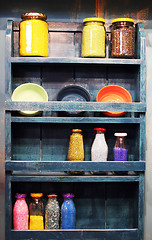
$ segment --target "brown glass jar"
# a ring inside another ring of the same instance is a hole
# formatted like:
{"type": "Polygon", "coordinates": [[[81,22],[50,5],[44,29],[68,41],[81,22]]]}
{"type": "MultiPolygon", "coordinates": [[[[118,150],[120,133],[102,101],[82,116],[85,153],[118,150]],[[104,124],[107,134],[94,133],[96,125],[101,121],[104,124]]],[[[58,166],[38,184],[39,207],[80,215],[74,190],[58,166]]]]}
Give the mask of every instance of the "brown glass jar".
{"type": "Polygon", "coordinates": [[[133,58],[135,55],[135,33],[134,20],[130,18],[117,18],[112,21],[111,40],[111,57],[112,57],[133,58]]]}

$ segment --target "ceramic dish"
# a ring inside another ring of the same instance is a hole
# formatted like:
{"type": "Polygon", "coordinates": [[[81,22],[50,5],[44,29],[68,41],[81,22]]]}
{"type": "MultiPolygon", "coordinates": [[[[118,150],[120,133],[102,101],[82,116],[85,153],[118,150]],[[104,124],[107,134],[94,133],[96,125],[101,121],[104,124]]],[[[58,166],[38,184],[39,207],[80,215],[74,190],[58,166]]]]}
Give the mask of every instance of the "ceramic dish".
{"type": "MultiPolygon", "coordinates": [[[[116,85],[109,85],[100,89],[97,95],[96,100],[98,102],[128,102],[132,102],[132,98],[130,93],[124,88],[120,86],[116,85]]],[[[111,112],[107,111],[109,112],[104,112],[105,115],[114,117],[115,116],[120,116],[126,113],[124,112],[111,112]]]]}
{"type": "MultiPolygon", "coordinates": [[[[80,102],[85,101],[90,101],[91,99],[91,97],[88,91],[82,87],[77,85],[70,85],[66,86],[60,90],[57,96],[57,101],[82,101],[80,102]]],[[[66,111],[66,113],[74,115],[76,115],[82,112],[78,111],[66,111]]]]}
{"type": "MultiPolygon", "coordinates": [[[[12,101],[19,101],[36,102],[46,102],[48,101],[48,97],[47,93],[44,88],[37,84],[31,83],[26,83],[19,86],[14,90],[12,95],[11,98],[12,101]]],[[[20,111],[21,114],[29,116],[36,115],[40,113],[40,111],[20,111]]]]}

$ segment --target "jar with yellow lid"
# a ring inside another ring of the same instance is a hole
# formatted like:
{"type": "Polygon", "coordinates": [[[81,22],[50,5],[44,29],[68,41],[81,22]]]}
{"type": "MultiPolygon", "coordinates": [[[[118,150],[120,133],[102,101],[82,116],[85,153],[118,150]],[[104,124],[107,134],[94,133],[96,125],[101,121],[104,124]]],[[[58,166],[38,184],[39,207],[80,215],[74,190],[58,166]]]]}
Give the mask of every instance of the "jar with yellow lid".
{"type": "Polygon", "coordinates": [[[20,56],[40,56],[47,57],[48,55],[48,25],[46,21],[47,17],[45,14],[40,13],[30,12],[31,13],[26,13],[21,15],[22,20],[20,23],[20,56]]]}
{"type": "Polygon", "coordinates": [[[133,58],[135,55],[135,33],[134,20],[130,18],[117,18],[112,21],[111,38],[111,57],[116,57],[133,58]]]}
{"type": "MultiPolygon", "coordinates": [[[[71,161],[84,161],[84,146],[83,141],[82,130],[80,129],[72,129],[72,134],[70,135],[70,139],[68,153],[68,160],[71,161]]],[[[72,174],[76,174],[80,175],[84,173],[83,171],[69,171],[68,173],[72,174]]]]}
{"type": "Polygon", "coordinates": [[[44,207],[42,198],[43,194],[44,193],[32,193],[30,194],[31,198],[31,201],[29,205],[29,229],[34,230],[39,230],[44,229],[44,207]]]}
{"type": "Polygon", "coordinates": [[[104,23],[105,25],[105,20],[102,18],[92,17],[94,18],[87,18],[83,19],[84,27],[83,25],[82,38],[82,57],[105,57],[105,35],[106,33],[104,23]]]}

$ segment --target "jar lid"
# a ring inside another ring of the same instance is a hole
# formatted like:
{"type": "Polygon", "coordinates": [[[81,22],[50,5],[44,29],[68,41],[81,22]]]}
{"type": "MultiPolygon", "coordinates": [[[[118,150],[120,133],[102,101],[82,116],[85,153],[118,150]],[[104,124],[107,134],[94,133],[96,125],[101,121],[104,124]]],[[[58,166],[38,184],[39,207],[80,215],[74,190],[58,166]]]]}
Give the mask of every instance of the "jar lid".
{"type": "Polygon", "coordinates": [[[106,129],[104,128],[94,128],[94,130],[99,131],[106,131],[106,129]]]}
{"type": "Polygon", "coordinates": [[[114,136],[123,137],[127,136],[127,133],[114,133],[114,136]]]}
{"type": "Polygon", "coordinates": [[[35,19],[46,20],[47,18],[48,17],[44,14],[42,13],[32,12],[28,12],[30,13],[25,13],[21,15],[21,19],[25,20],[26,19],[35,19]]]}
{"type": "Polygon", "coordinates": [[[90,21],[95,22],[101,22],[105,23],[105,19],[101,18],[93,17],[91,18],[87,18],[83,19],[83,23],[86,22],[92,22],[90,21]]]}
{"type": "Polygon", "coordinates": [[[30,196],[33,197],[42,197],[43,195],[43,193],[31,193],[30,196]]]}
{"type": "Polygon", "coordinates": [[[115,18],[117,19],[113,19],[112,22],[113,23],[118,22],[122,22],[120,21],[124,22],[127,21],[125,22],[130,22],[134,23],[134,20],[130,18],[115,18]]]}
{"type": "Polygon", "coordinates": [[[24,198],[28,195],[24,194],[16,193],[15,196],[15,198],[24,198]]]}
{"type": "Polygon", "coordinates": [[[51,197],[57,197],[58,195],[54,193],[50,193],[52,194],[49,194],[46,196],[51,197]]]}
{"type": "Polygon", "coordinates": [[[72,132],[82,132],[82,130],[80,129],[72,129],[72,132]]]}
{"type": "Polygon", "coordinates": [[[75,195],[71,193],[70,193],[63,194],[63,197],[66,198],[73,198],[74,196],[75,195]]]}

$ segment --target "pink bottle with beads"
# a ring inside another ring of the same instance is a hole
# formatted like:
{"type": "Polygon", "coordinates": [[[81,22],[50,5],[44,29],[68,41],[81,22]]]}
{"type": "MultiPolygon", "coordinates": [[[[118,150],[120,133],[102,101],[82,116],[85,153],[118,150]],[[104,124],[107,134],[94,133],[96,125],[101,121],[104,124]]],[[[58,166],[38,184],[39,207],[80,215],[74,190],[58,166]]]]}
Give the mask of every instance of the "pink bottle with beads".
{"type": "Polygon", "coordinates": [[[15,195],[16,201],[14,205],[13,212],[13,219],[14,229],[17,230],[27,230],[28,228],[28,206],[25,199],[26,198],[26,194],[17,194],[15,195]]]}

